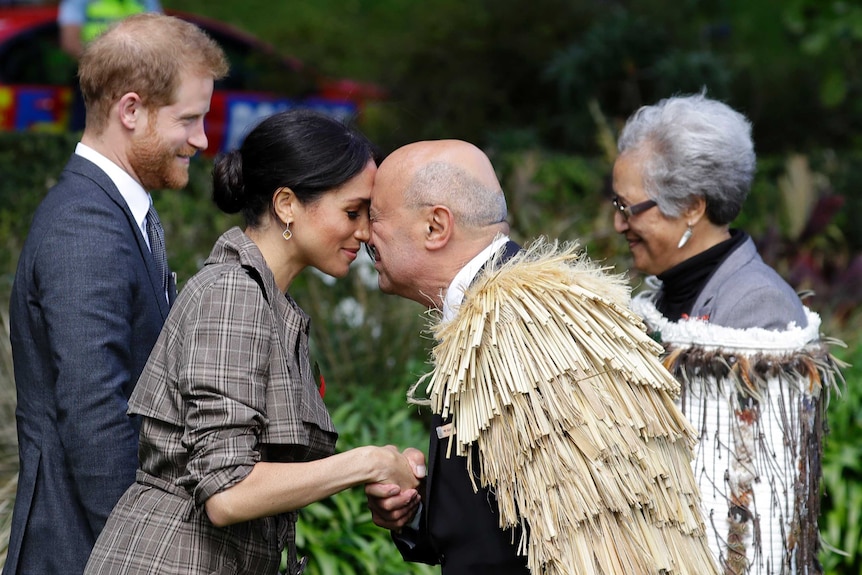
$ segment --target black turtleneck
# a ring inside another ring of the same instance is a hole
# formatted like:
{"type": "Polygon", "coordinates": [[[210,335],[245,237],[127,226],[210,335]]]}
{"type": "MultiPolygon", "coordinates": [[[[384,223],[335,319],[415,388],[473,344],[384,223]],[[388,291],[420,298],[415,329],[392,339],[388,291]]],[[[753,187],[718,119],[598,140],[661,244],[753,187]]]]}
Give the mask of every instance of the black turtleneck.
{"type": "Polygon", "coordinates": [[[672,321],[678,321],[682,316],[690,313],[698,296],[714,272],[725,259],[748,239],[748,234],[741,230],[731,229],[730,238],[712,247],[689,258],[657,276],[662,282],[662,290],[657,305],[658,310],[667,318],[672,321]]]}

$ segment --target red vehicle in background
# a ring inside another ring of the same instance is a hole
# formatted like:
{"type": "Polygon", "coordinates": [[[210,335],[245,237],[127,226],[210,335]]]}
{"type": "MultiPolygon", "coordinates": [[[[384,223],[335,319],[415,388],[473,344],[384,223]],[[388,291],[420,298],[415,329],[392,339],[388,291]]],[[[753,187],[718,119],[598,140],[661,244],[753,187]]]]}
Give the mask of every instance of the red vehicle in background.
{"type": "MultiPolygon", "coordinates": [[[[269,45],[224,23],[191,14],[167,11],[174,15],[194,23],[203,29],[222,46],[230,62],[230,76],[216,83],[206,127],[209,144],[206,154],[211,155],[237,147],[248,130],[265,116],[293,107],[312,108],[343,119],[354,118],[367,102],[384,99],[386,93],[378,86],[346,79],[327,78],[296,59],[280,55],[269,45]]],[[[76,69],[76,62],[60,48],[57,22],[57,5],[0,8],[0,130],[80,131],[84,125],[77,125],[72,110],[76,69]]]]}

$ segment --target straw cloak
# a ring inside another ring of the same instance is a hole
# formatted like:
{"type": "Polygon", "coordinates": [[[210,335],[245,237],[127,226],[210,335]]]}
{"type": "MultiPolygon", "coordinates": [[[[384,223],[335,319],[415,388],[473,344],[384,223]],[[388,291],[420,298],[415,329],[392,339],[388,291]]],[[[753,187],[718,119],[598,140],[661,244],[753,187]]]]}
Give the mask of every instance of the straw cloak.
{"type": "Polygon", "coordinates": [[[832,357],[828,347],[843,342],[820,337],[821,318],[805,307],[808,324],[803,328],[790,324],[784,332],[757,328],[737,329],[716,325],[702,319],[685,319],[672,323],[655,308],[656,285],[634,297],[631,308],[644,318],[649,330],[665,347],[664,365],[681,381],[680,407],[696,428],[700,439],[696,448],[694,469],[703,500],[710,546],[726,574],[811,575],[823,572],[816,557],[820,545],[818,529],[821,465],[826,409],[831,391],[843,380],[840,369],[844,364],[832,357]]]}
{"type": "Polygon", "coordinates": [[[454,428],[448,447],[472,465],[472,450],[478,449],[480,469],[468,471],[497,496],[501,529],[519,528],[518,552],[525,554],[532,574],[625,575],[671,574],[706,575],[719,573],[707,544],[698,491],[691,465],[695,432],[674,402],[680,385],[660,363],[661,346],[647,336],[642,321],[629,310],[629,290],[624,278],[610,275],[580,252],[576,244],[557,245],[540,239],[506,262],[491,261],[470,285],[454,319],[431,326],[438,343],[433,350],[434,370],[422,379],[432,410],[450,420],[454,428]]]}

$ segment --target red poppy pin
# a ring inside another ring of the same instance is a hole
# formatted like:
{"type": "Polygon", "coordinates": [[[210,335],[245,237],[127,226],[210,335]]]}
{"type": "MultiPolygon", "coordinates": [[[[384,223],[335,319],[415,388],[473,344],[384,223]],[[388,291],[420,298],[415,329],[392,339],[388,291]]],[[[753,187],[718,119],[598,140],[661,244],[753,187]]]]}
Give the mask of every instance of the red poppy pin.
{"type": "Polygon", "coordinates": [[[317,362],[315,362],[313,367],[314,369],[314,375],[318,382],[319,380],[319,392],[322,399],[325,395],[326,387],[324,378],[321,373],[317,362]]]}

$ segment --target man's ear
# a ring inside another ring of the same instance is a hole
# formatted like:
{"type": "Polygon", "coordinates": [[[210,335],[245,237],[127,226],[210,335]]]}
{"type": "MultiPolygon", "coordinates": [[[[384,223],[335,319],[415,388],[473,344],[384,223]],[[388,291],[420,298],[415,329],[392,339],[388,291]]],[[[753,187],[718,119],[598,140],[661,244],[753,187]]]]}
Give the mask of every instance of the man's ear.
{"type": "Polygon", "coordinates": [[[144,107],[141,99],[137,93],[130,92],[123,95],[118,102],[118,112],[120,121],[124,128],[134,131],[140,122],[146,121],[146,115],[148,112],[144,107]]]}
{"type": "Polygon", "coordinates": [[[272,205],[273,211],[278,220],[284,224],[288,224],[293,222],[295,218],[294,209],[298,200],[292,190],[288,187],[282,187],[277,189],[272,198],[272,205]]]}
{"type": "Polygon", "coordinates": [[[441,205],[434,205],[430,210],[425,221],[426,228],[425,235],[425,243],[428,250],[436,250],[444,248],[453,235],[455,222],[453,213],[448,207],[441,205]]]}

